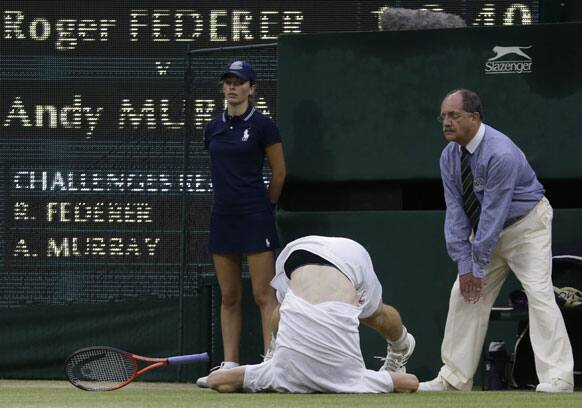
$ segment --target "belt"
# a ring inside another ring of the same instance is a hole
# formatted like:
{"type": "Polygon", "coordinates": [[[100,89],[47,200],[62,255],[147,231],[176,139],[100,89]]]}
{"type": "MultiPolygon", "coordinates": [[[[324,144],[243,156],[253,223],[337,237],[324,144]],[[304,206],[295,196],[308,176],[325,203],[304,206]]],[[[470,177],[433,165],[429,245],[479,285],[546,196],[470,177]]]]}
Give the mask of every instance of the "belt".
{"type": "Polygon", "coordinates": [[[514,224],[526,216],[524,215],[522,216],[520,216],[507,219],[503,227],[504,229],[514,224]]]}
{"type": "Polygon", "coordinates": [[[536,203],[536,205],[525,214],[524,215],[511,218],[507,219],[505,222],[503,227],[504,229],[514,224],[520,220],[528,215],[536,206],[540,204],[541,201],[546,199],[544,195],[541,200],[536,203]]]}

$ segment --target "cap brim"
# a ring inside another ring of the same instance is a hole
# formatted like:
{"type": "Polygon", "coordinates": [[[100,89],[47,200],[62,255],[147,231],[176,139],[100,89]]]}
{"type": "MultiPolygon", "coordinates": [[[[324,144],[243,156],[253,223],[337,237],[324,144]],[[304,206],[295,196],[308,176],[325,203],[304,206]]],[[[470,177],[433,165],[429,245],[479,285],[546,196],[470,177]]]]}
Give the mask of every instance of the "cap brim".
{"type": "Polygon", "coordinates": [[[221,77],[221,80],[223,80],[226,76],[231,74],[235,76],[241,80],[245,81],[249,81],[250,79],[238,72],[234,71],[225,71],[221,77]]]}

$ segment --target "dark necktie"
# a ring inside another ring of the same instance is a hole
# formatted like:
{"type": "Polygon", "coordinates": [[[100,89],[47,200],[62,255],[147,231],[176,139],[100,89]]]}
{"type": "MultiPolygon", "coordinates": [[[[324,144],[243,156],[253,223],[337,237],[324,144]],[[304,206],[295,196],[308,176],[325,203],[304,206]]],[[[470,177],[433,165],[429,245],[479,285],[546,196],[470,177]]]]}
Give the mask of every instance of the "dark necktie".
{"type": "Polygon", "coordinates": [[[466,148],[462,146],[461,167],[461,178],[463,189],[463,203],[464,209],[468,217],[474,233],[476,233],[479,222],[479,218],[481,209],[480,204],[475,194],[473,187],[473,177],[470,165],[470,154],[466,148]]]}

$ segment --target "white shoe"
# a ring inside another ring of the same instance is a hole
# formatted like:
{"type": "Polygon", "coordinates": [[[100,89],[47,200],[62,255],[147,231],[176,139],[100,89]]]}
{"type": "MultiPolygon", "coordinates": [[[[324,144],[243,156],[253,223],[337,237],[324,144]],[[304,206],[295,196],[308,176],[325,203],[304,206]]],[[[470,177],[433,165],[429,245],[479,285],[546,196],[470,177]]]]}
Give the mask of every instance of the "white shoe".
{"type": "Polygon", "coordinates": [[[417,391],[422,392],[433,392],[452,391],[457,390],[439,375],[436,378],[430,381],[420,383],[417,391]]]}
{"type": "Polygon", "coordinates": [[[563,392],[573,392],[573,385],[559,378],[555,378],[549,383],[539,383],[536,388],[536,392],[556,393],[563,392]]]}
{"type": "MultiPolygon", "coordinates": [[[[226,361],[228,362],[223,362],[218,366],[214,367],[209,371],[212,372],[219,369],[227,369],[234,368],[239,366],[239,363],[232,362],[226,361]]],[[[201,388],[208,388],[208,376],[203,376],[205,377],[201,377],[196,380],[196,385],[201,388]]]]}
{"type": "Polygon", "coordinates": [[[384,363],[380,370],[386,370],[390,372],[395,372],[406,373],[406,365],[410,357],[413,353],[415,348],[415,340],[413,336],[409,333],[407,333],[408,344],[408,348],[404,350],[392,350],[390,343],[388,343],[387,350],[387,354],[384,359],[384,363]]]}

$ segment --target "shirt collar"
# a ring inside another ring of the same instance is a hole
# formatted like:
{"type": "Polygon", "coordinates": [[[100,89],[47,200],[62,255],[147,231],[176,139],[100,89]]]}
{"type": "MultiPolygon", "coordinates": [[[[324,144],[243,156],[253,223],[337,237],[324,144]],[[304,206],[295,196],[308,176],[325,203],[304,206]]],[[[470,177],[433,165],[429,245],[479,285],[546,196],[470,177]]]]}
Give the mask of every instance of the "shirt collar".
{"type": "Polygon", "coordinates": [[[242,115],[234,117],[231,117],[227,115],[227,110],[223,111],[222,117],[222,121],[225,123],[229,120],[231,120],[235,118],[240,118],[244,121],[246,122],[247,121],[252,117],[256,110],[255,109],[250,103],[247,109],[242,115]]]}
{"type": "Polygon", "coordinates": [[[485,124],[481,123],[478,130],[476,134],[471,140],[465,147],[468,151],[471,154],[475,154],[474,153],[482,141],[485,133],[485,124]]]}

